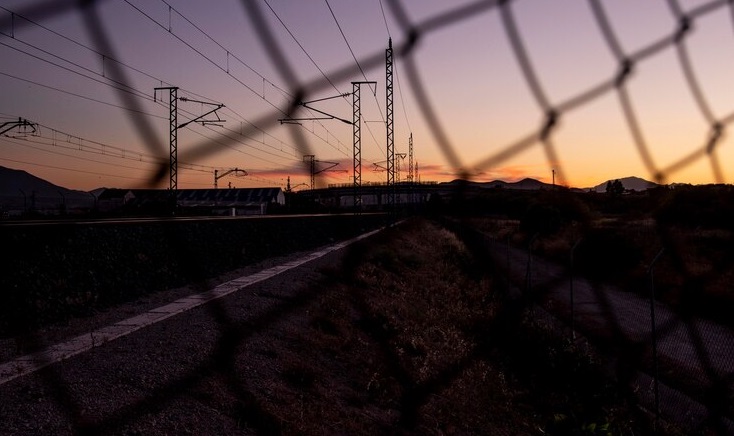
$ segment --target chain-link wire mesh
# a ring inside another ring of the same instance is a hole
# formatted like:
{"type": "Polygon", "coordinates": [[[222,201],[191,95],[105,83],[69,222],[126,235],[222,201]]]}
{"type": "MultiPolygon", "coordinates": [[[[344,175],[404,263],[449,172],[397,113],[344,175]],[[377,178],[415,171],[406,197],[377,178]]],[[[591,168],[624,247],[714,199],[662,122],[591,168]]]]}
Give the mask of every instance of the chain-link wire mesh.
{"type": "MultiPolygon", "coordinates": [[[[522,0],[490,0],[467,3],[439,15],[419,21],[412,20],[403,1],[385,1],[386,9],[399,25],[399,34],[394,39],[395,55],[424,120],[446,163],[458,174],[468,178],[476,173],[495,168],[531,149],[541,149],[563,185],[568,178],[558,152],[564,145],[556,140],[561,122],[574,112],[610,95],[616,98],[638,156],[649,176],[662,184],[678,172],[703,161],[709,162],[712,179],[720,184],[726,180],[718,151],[727,129],[734,120],[734,109],[719,114],[711,105],[696,74],[689,48],[689,40],[706,17],[716,14],[734,15],[734,3],[726,0],[711,0],[686,10],[675,0],[666,2],[678,26],[633,52],[624,49],[601,0],[588,0],[595,23],[615,64],[606,77],[562,100],[550,99],[543,77],[534,66],[532,53],[526,48],[523,35],[527,32],[516,20],[515,9],[522,0]],[[431,84],[425,81],[417,57],[421,44],[430,44],[430,36],[484,14],[497,14],[526,86],[543,118],[541,124],[523,134],[520,140],[487,148],[475,162],[466,162],[461,154],[461,147],[450,139],[450,130],[431,99],[431,84]],[[631,90],[636,74],[661,51],[675,50],[680,69],[695,106],[706,127],[700,144],[691,145],[688,153],[663,166],[643,133],[645,120],[637,115],[631,90]]],[[[705,408],[704,417],[723,435],[732,430],[734,378],[734,337],[729,329],[676,312],[653,300],[636,297],[592,281],[574,281],[573,270],[533,259],[532,244],[525,252],[492,241],[490,251],[497,253],[497,265],[506,264],[509,277],[518,276],[518,285],[538,302],[558,301],[554,309],[590,338],[601,338],[610,348],[621,351],[617,374],[622,384],[639,387],[653,378],[654,391],[646,387],[639,395],[656,409],[678,414],[693,407],[679,399],[686,396],[705,408]],[[568,281],[576,294],[568,304],[568,281]]],[[[241,133],[245,136],[276,127],[280,118],[295,115],[300,103],[339,83],[359,78],[361,69],[373,70],[385,65],[384,51],[359,59],[359,64],[327,72],[324,77],[307,82],[299,81],[295,65],[286,55],[263,15],[266,11],[259,1],[244,1],[246,14],[291,95],[290,106],[264,114],[241,133]]],[[[80,16],[98,51],[116,59],[113,43],[98,14],[99,1],[51,0],[30,5],[16,12],[42,22],[67,13],[80,16]]],[[[117,93],[120,105],[126,108],[138,135],[153,155],[165,156],[168,150],[146,116],[136,96],[122,89],[129,80],[125,70],[110,62],[105,73],[109,80],[122,86],[117,93]]],[[[234,140],[224,134],[213,141],[205,140],[181,152],[180,161],[196,162],[217,153],[234,140]]],[[[686,271],[687,247],[678,243],[659,225],[649,231],[661,233],[667,261],[686,271]]],[[[242,341],[224,333],[216,351],[218,370],[231,377],[231,356],[242,341]]],[[[70,416],[78,412],[61,379],[49,371],[46,381],[70,416]]],[[[224,309],[212,303],[212,311],[224,332],[237,331],[224,309]]],[[[300,129],[292,129],[293,139],[301,155],[313,155],[311,146],[300,129]]],[[[161,396],[172,395],[195,380],[174,380],[159,390],[161,396]]],[[[168,161],[149,174],[149,186],[157,186],[168,174],[168,161]]],[[[114,420],[125,420],[149,404],[144,402],[119,412],[114,420]]],[[[650,258],[650,292],[654,291],[655,265],[650,258]]],[[[727,40],[722,49],[727,50],[733,45],[727,40]]],[[[241,386],[235,378],[231,386],[241,386]]],[[[248,392],[238,392],[246,399],[248,392]]]]}
{"type": "MultiPolygon", "coordinates": [[[[534,65],[532,54],[525,46],[523,34],[528,31],[520,27],[514,13],[515,2],[477,2],[466,3],[448,13],[414,22],[401,2],[386,2],[387,9],[400,27],[400,37],[395,39],[394,51],[407,79],[406,83],[418,103],[421,114],[445,160],[456,173],[468,177],[496,167],[527,150],[540,148],[547,157],[548,166],[555,169],[560,183],[564,184],[567,179],[555,138],[562,121],[575,111],[609,95],[615,96],[637,150],[638,157],[651,178],[663,183],[678,172],[703,160],[710,163],[712,180],[724,182],[724,173],[719,160],[717,148],[722,142],[727,127],[734,119],[733,112],[715,113],[694,70],[688,42],[695,33],[695,25],[712,15],[730,13],[728,1],[705,2],[686,11],[675,1],[668,2],[678,24],[669,34],[661,35],[651,43],[627,53],[623,48],[601,1],[588,1],[597,26],[616,64],[606,77],[562,100],[552,101],[543,79],[534,65]],[[522,135],[520,140],[505,144],[493,144],[475,161],[466,161],[459,146],[451,140],[450,128],[441,119],[441,113],[431,99],[430,84],[423,80],[418,55],[422,44],[433,34],[482,15],[498,14],[528,90],[544,119],[538,126],[522,135]],[[674,50],[679,61],[680,69],[697,110],[709,130],[701,132],[702,144],[690,146],[691,151],[668,164],[660,164],[644,134],[644,122],[637,116],[630,89],[635,79],[635,73],[643,70],[648,62],[665,50],[674,50]]],[[[294,115],[302,102],[340,83],[359,78],[362,71],[379,69],[386,61],[382,50],[335,71],[329,71],[320,78],[305,82],[298,77],[296,65],[290,62],[264,15],[263,6],[256,2],[244,2],[247,16],[286,86],[286,95],[292,96],[289,107],[275,109],[253,122],[240,136],[252,136],[260,133],[257,127],[266,130],[275,128],[282,119],[294,115]]],[[[33,17],[41,22],[57,15],[75,13],[82,17],[89,33],[93,36],[96,51],[116,60],[112,37],[106,32],[95,1],[81,8],[76,2],[50,2],[31,6],[16,12],[19,16],[33,17]]],[[[158,136],[135,94],[122,85],[116,90],[121,106],[125,107],[141,141],[156,156],[166,156],[167,148],[164,140],[158,136]]],[[[223,134],[213,140],[205,139],[195,146],[182,151],[179,161],[195,162],[211,155],[222,152],[223,148],[234,143],[232,135],[223,134]]],[[[124,66],[111,62],[105,68],[105,75],[111,82],[124,85],[131,83],[124,66]]],[[[311,146],[301,129],[293,129],[294,140],[302,156],[312,154],[311,146]]],[[[154,185],[168,174],[168,162],[163,160],[158,171],[150,175],[150,186],[154,185]]],[[[13,26],[20,28],[25,22],[17,19],[13,26]]]]}

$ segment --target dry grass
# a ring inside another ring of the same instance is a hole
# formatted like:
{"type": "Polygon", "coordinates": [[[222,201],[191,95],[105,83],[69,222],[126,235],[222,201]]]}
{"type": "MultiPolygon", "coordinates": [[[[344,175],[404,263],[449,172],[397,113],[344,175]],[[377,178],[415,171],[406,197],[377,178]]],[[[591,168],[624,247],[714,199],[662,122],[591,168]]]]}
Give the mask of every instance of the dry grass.
{"type": "Polygon", "coordinates": [[[650,267],[653,267],[656,294],[659,300],[688,315],[708,318],[727,325],[733,325],[731,315],[734,310],[734,293],[730,287],[734,277],[734,256],[731,247],[734,237],[734,232],[728,230],[691,228],[658,224],[649,219],[628,221],[622,220],[603,220],[592,222],[584,233],[567,227],[556,234],[540,239],[535,248],[537,253],[566,265],[574,242],[580,239],[587,250],[577,254],[577,271],[603,279],[630,291],[650,295],[650,267]],[[654,265],[652,261],[664,247],[664,253],[654,265]]]}
{"type": "Polygon", "coordinates": [[[460,239],[432,222],[418,220],[384,232],[371,241],[353,248],[343,267],[335,266],[322,271],[329,279],[315,284],[322,292],[296,317],[289,319],[247,345],[266,363],[241,363],[256,379],[250,389],[262,415],[272,417],[265,427],[277,433],[307,435],[340,434],[475,434],[524,435],[557,434],[607,434],[587,431],[591,427],[607,427],[612,434],[641,434],[629,409],[602,376],[597,364],[586,353],[555,337],[549,327],[535,323],[516,310],[506,306],[500,286],[492,281],[491,266],[478,262],[460,239]]]}

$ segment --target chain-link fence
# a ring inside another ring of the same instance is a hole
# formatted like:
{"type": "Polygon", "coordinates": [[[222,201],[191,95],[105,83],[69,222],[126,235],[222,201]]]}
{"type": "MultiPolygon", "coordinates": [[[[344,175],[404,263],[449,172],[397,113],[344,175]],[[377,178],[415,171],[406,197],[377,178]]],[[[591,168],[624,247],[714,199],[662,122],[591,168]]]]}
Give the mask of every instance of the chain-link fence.
{"type": "MultiPolygon", "coordinates": [[[[684,276],[683,304],[670,303],[670,277],[676,275],[675,268],[689,269],[679,263],[682,253],[668,250],[691,250],[690,246],[673,246],[670,240],[665,240],[645,259],[640,262],[646,268],[637,281],[615,280],[609,276],[601,277],[588,268],[590,263],[609,262],[616,247],[614,242],[596,240],[593,231],[572,235],[555,255],[551,248],[559,239],[537,234],[523,240],[525,245],[519,245],[492,232],[477,233],[476,224],[469,226],[469,236],[485,242],[489,255],[510,286],[510,294],[521,301],[541,319],[547,314],[563,323],[563,331],[569,342],[579,345],[588,342],[603,349],[602,358],[621,389],[643,407],[650,411],[656,423],[662,419],[678,423],[687,431],[694,433],[712,431],[722,434],[730,434],[734,428],[732,418],[732,384],[734,344],[730,323],[724,318],[717,319],[700,311],[711,284],[691,276],[690,270],[679,273],[684,276]],[[661,282],[667,282],[667,295],[661,291],[661,282]]],[[[598,268],[608,268],[621,275],[613,265],[599,265],[598,268]]],[[[656,230],[652,227],[644,230],[654,234],[656,230]]]]}
{"type": "MultiPolygon", "coordinates": [[[[497,167],[533,148],[542,150],[561,185],[568,179],[559,151],[565,145],[557,140],[560,124],[573,112],[613,95],[638,153],[635,159],[641,162],[649,177],[664,183],[678,172],[703,161],[710,165],[711,179],[722,184],[725,180],[724,168],[718,156],[727,129],[734,120],[734,110],[715,112],[695,71],[688,43],[708,17],[734,14],[734,3],[726,0],[704,1],[686,9],[676,0],[666,1],[677,25],[648,44],[633,51],[625,51],[601,0],[588,0],[594,23],[614,60],[614,68],[597,82],[562,100],[551,100],[543,77],[534,66],[533,53],[526,48],[523,36],[527,31],[516,21],[515,8],[524,0],[480,1],[466,3],[442,14],[419,21],[412,20],[403,1],[384,1],[385,9],[400,27],[394,38],[394,52],[414,99],[419,103],[420,113],[446,162],[456,173],[466,177],[497,167]],[[432,84],[425,81],[417,57],[422,44],[430,44],[430,36],[483,15],[498,17],[526,87],[543,119],[540,124],[515,141],[486,148],[475,162],[466,162],[461,156],[461,146],[449,139],[451,130],[430,98],[432,84]],[[657,55],[666,50],[674,51],[695,109],[705,124],[701,143],[692,145],[686,154],[665,165],[660,163],[644,133],[645,120],[636,114],[632,89],[636,75],[657,55]]],[[[576,235],[565,254],[571,262],[563,266],[534,258],[534,237],[523,251],[497,240],[489,243],[499,265],[504,265],[508,278],[571,326],[572,336],[577,331],[620,353],[616,372],[621,384],[636,389],[640,400],[656,412],[689,417],[694,427],[704,421],[722,434],[732,432],[734,339],[730,329],[692,314],[673,310],[655,299],[656,279],[660,263],[667,262],[666,268],[687,270],[689,248],[657,223],[648,223],[650,233],[659,233],[662,243],[647,254],[647,285],[642,293],[627,293],[599,281],[578,279],[573,273],[588,234],[576,235]]],[[[360,77],[360,70],[381,68],[386,60],[384,50],[358,60],[359,64],[324,73],[324,77],[303,83],[294,72],[297,66],[289,60],[263,15],[267,11],[259,1],[244,1],[244,10],[287,88],[287,94],[293,97],[288,106],[264,115],[240,133],[247,137],[277,127],[281,118],[294,115],[302,102],[332,87],[332,82],[343,82],[360,77]]],[[[14,13],[42,22],[64,14],[78,14],[93,39],[96,51],[117,60],[110,37],[98,14],[99,1],[50,0],[29,5],[14,13]]],[[[122,89],[129,80],[119,64],[108,63],[104,76],[120,86],[118,96],[139,136],[155,156],[168,153],[134,95],[122,89]]],[[[205,140],[180,152],[179,160],[193,163],[219,152],[234,139],[224,134],[214,141],[205,140]]],[[[312,155],[312,149],[301,129],[292,129],[293,139],[301,155],[312,155]]],[[[167,160],[149,174],[149,186],[156,186],[169,174],[167,160]]],[[[55,389],[61,405],[67,401],[63,383],[51,376],[47,381],[55,389]]],[[[696,279],[691,275],[684,278],[687,298],[695,301],[696,279]]],[[[223,331],[232,327],[224,309],[213,307],[223,331]]],[[[225,361],[234,344],[223,337],[221,351],[225,361]]],[[[734,41],[721,41],[721,51],[734,46],[734,41]]],[[[178,382],[174,381],[160,392],[164,396],[178,382]]],[[[725,262],[715,271],[721,271],[732,262],[725,262]]],[[[122,414],[135,414],[135,406],[122,414]]],[[[597,245],[603,250],[603,242],[592,242],[597,245]]]]}

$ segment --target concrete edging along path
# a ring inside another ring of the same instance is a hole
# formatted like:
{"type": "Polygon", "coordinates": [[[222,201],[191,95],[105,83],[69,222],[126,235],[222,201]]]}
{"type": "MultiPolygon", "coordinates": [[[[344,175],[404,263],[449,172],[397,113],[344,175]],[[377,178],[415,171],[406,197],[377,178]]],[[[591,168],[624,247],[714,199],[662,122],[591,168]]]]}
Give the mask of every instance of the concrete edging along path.
{"type": "Polygon", "coordinates": [[[105,327],[75,337],[69,340],[48,347],[40,351],[15,358],[0,365],[0,385],[29,374],[48,366],[97,347],[179,314],[228,295],[324,256],[380,232],[382,228],[363,234],[349,240],[333,244],[289,262],[266,269],[251,275],[243,276],[219,285],[208,291],[181,298],[175,301],[105,327]]]}

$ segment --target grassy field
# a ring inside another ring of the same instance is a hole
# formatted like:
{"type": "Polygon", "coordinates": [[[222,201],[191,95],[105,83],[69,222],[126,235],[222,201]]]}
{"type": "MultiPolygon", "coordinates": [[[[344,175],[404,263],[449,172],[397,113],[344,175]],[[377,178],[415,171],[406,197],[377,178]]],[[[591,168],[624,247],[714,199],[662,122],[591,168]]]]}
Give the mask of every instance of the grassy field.
{"type": "Polygon", "coordinates": [[[734,280],[734,252],[731,248],[734,241],[734,233],[729,229],[692,227],[664,224],[649,218],[629,219],[622,217],[599,217],[583,223],[565,226],[551,234],[540,235],[534,239],[530,233],[522,230],[520,220],[485,218],[471,219],[473,226],[499,240],[527,249],[540,256],[554,261],[563,266],[570,266],[572,254],[574,271],[592,280],[614,284],[624,290],[648,297],[653,283],[656,298],[685,316],[695,316],[713,320],[724,325],[733,326],[734,296],[730,285],[734,280]]]}
{"type": "Polygon", "coordinates": [[[713,186],[662,188],[653,191],[617,196],[605,194],[540,191],[527,193],[487,192],[468,202],[474,206],[468,215],[471,225],[493,238],[520,247],[565,266],[569,265],[573,254],[575,272],[595,281],[614,284],[627,291],[649,296],[653,282],[656,297],[686,317],[696,316],[714,320],[722,324],[734,326],[731,315],[734,311],[734,294],[730,285],[734,279],[734,191],[728,186],[713,186]]]}
{"type": "Polygon", "coordinates": [[[452,233],[430,221],[419,219],[387,230],[368,242],[352,248],[343,266],[325,270],[329,283],[320,283],[324,290],[308,307],[300,325],[285,326],[278,335],[270,336],[263,352],[273,359],[273,373],[261,381],[263,389],[255,395],[263,411],[277,418],[279,430],[286,434],[372,434],[625,435],[650,434],[649,417],[629,402],[605,372],[593,349],[572,344],[558,335],[552,322],[535,318],[527,308],[506,298],[501,283],[493,279],[493,268],[480,260],[452,233]]]}

